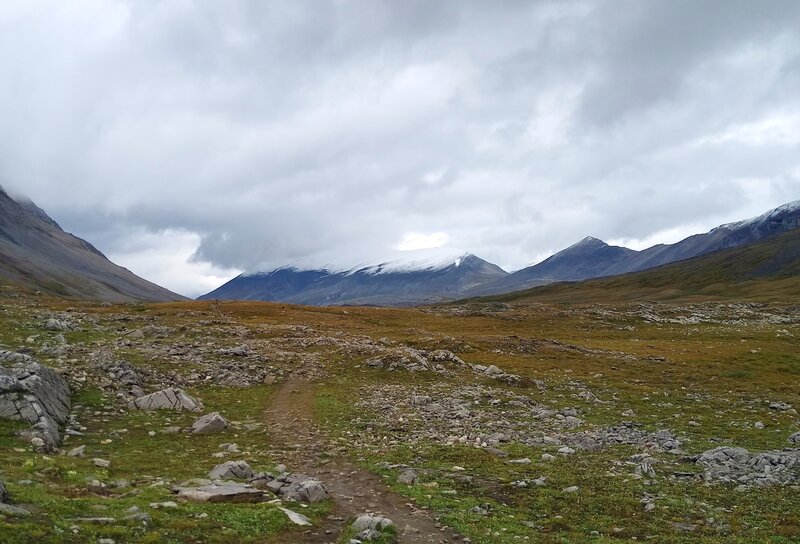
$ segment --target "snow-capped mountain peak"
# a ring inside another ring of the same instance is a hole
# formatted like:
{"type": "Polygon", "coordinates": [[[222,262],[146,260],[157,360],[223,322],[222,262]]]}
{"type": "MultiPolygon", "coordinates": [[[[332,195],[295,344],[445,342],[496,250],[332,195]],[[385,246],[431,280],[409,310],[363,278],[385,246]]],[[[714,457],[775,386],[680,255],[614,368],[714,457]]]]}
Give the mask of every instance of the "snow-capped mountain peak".
{"type": "Polygon", "coordinates": [[[768,211],[761,215],[740,221],[724,224],[712,230],[712,232],[718,230],[726,230],[730,231],[739,229],[745,227],[749,227],[763,225],[773,221],[779,220],[785,216],[791,216],[800,215],[800,200],[796,200],[782,205],[778,207],[768,211]]]}
{"type": "Polygon", "coordinates": [[[382,260],[379,264],[352,268],[349,273],[385,274],[390,273],[405,273],[442,270],[451,266],[459,267],[465,259],[472,255],[468,252],[444,248],[429,249],[400,252],[382,260]]]}

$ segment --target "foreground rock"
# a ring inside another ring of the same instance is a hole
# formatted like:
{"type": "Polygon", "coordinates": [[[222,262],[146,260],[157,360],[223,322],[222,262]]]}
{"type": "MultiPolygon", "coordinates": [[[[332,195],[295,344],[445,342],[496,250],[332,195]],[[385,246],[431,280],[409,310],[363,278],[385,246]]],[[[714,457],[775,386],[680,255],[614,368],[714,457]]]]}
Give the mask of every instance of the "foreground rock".
{"type": "Polygon", "coordinates": [[[209,474],[209,478],[213,480],[223,480],[234,479],[247,480],[253,478],[255,474],[249,464],[244,461],[228,461],[214,467],[209,474]]]}
{"type": "Polygon", "coordinates": [[[372,514],[365,514],[358,517],[351,526],[352,531],[356,533],[355,538],[359,541],[370,541],[379,539],[386,540],[389,535],[394,535],[393,531],[394,525],[392,521],[388,518],[372,514]]]}
{"type": "Polygon", "coordinates": [[[179,498],[195,502],[203,502],[216,503],[220,502],[239,503],[246,503],[263,502],[265,499],[265,493],[261,490],[255,488],[251,485],[247,484],[228,482],[204,485],[197,487],[176,487],[172,490],[177,493],[179,498]]]}
{"type": "Polygon", "coordinates": [[[22,508],[8,504],[7,504],[10,499],[9,494],[3,482],[0,480],[0,515],[15,516],[25,516],[30,515],[28,511],[22,508]]]}
{"type": "Polygon", "coordinates": [[[203,434],[221,432],[229,427],[229,422],[217,412],[213,412],[202,416],[195,421],[192,426],[192,433],[203,434]]]}
{"type": "Polygon", "coordinates": [[[168,388],[132,400],[129,404],[130,408],[148,411],[157,410],[170,410],[200,412],[203,408],[202,403],[198,400],[185,393],[182,389],[176,388],[168,388]]]}
{"type": "Polygon", "coordinates": [[[269,490],[284,499],[291,500],[302,503],[313,503],[325,500],[329,497],[329,493],[323,484],[318,480],[299,474],[284,474],[278,477],[262,473],[251,479],[251,483],[258,488],[269,490]]]}
{"type": "Polygon", "coordinates": [[[287,516],[290,521],[296,525],[301,526],[311,526],[312,524],[309,518],[303,515],[285,508],[279,506],[279,510],[280,510],[287,516]]]}
{"type": "Polygon", "coordinates": [[[706,470],[703,475],[706,481],[736,483],[743,485],[763,487],[777,485],[792,485],[800,482],[800,450],[795,450],[772,451],[754,454],[743,448],[731,447],[719,447],[703,452],[696,462],[706,470]]]}
{"type": "Polygon", "coordinates": [[[61,435],[60,428],[67,423],[71,406],[69,385],[63,377],[51,369],[42,365],[27,355],[6,351],[0,351],[0,418],[25,421],[32,426],[26,437],[41,451],[52,451],[61,444],[61,435]]]}

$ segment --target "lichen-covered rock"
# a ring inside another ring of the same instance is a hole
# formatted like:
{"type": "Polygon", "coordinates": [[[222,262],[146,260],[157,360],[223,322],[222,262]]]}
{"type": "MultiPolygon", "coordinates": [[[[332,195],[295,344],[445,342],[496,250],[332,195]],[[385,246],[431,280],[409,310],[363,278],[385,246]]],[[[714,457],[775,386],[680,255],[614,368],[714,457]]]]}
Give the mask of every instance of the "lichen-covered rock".
{"type": "Polygon", "coordinates": [[[32,426],[28,436],[36,442],[38,449],[52,451],[61,444],[61,427],[67,423],[71,406],[69,385],[65,379],[53,370],[39,363],[29,356],[9,351],[0,351],[0,418],[25,421],[32,426]]]}
{"type": "Polygon", "coordinates": [[[129,403],[129,407],[133,409],[139,409],[147,411],[167,409],[165,410],[171,410],[199,412],[203,409],[202,403],[198,400],[185,393],[182,389],[176,388],[168,388],[134,399],[129,403]]]}
{"type": "Polygon", "coordinates": [[[229,427],[229,422],[217,412],[213,412],[202,416],[195,421],[192,426],[192,433],[201,434],[214,433],[223,431],[229,427]]]}

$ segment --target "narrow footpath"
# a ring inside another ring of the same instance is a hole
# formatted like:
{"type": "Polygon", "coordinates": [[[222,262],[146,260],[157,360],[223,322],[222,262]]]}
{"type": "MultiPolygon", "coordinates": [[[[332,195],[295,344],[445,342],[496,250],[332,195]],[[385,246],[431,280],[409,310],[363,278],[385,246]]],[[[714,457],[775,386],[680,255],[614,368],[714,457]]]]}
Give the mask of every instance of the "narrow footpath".
{"type": "Polygon", "coordinates": [[[330,443],[324,433],[319,430],[314,419],[314,383],[298,378],[291,378],[281,384],[264,413],[276,448],[284,451],[285,461],[290,471],[307,475],[321,480],[329,492],[334,503],[333,511],[321,527],[314,527],[305,533],[306,542],[313,544],[335,544],[352,517],[367,513],[374,513],[390,518],[397,528],[398,539],[401,544],[437,544],[462,541],[461,537],[451,529],[444,530],[432,519],[427,511],[419,509],[408,499],[392,491],[380,477],[354,464],[328,448],[330,443]]]}

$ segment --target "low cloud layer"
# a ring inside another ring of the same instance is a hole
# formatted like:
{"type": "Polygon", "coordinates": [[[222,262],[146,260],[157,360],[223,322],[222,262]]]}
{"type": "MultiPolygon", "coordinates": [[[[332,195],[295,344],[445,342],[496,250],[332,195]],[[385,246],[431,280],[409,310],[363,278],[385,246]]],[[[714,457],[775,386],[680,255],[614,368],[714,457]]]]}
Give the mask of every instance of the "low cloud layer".
{"type": "Polygon", "coordinates": [[[291,262],[347,265],[366,262],[395,250],[444,245],[467,249],[508,269],[523,267],[588,235],[638,246],[671,241],[721,223],[755,215],[800,195],[800,3],[792,1],[575,1],[490,3],[462,1],[194,1],[157,3],[140,1],[44,2],[23,0],[0,3],[0,185],[28,195],[69,230],[88,239],[122,265],[179,292],[197,296],[241,270],[273,268],[291,262]]]}

